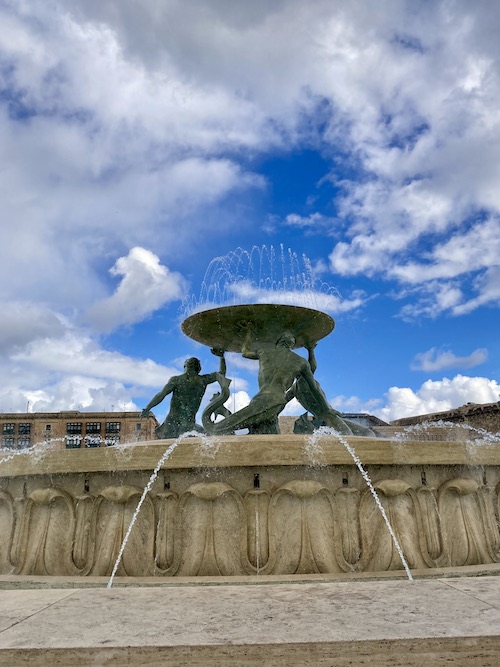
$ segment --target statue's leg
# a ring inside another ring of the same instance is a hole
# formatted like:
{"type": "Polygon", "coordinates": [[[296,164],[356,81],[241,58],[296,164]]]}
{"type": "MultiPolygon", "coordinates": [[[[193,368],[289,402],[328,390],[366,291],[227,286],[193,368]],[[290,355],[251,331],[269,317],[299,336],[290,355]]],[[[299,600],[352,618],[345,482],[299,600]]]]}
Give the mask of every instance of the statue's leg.
{"type": "Polygon", "coordinates": [[[179,427],[175,424],[166,419],[165,422],[156,428],[155,431],[156,438],[161,439],[168,439],[177,438],[180,434],[179,427]]]}
{"type": "Polygon", "coordinates": [[[311,434],[314,432],[315,428],[313,421],[308,419],[308,413],[306,412],[294,421],[293,434],[311,434]]]}
{"type": "Polygon", "coordinates": [[[268,433],[279,433],[279,429],[277,426],[277,418],[279,414],[285,406],[285,402],[269,406],[267,402],[268,397],[256,400],[253,398],[249,405],[227,417],[223,420],[211,425],[211,434],[217,435],[221,435],[234,432],[236,430],[247,428],[253,433],[263,432],[257,429],[262,425],[264,429],[273,429],[262,431],[268,433]]]}
{"type": "Polygon", "coordinates": [[[266,421],[262,421],[257,424],[248,427],[249,429],[249,434],[280,434],[279,422],[277,416],[275,416],[271,419],[266,421]]]}

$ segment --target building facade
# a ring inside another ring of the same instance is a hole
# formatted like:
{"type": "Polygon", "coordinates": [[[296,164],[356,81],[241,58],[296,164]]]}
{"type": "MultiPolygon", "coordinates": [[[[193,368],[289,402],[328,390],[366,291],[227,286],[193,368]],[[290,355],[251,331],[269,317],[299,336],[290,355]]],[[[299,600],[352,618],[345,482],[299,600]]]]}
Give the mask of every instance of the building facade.
{"type": "Polygon", "coordinates": [[[146,418],[141,419],[140,412],[95,412],[64,411],[52,413],[0,413],[0,447],[7,449],[22,449],[46,442],[50,442],[69,449],[103,447],[124,443],[145,441],[155,439],[155,432],[158,422],[152,413],[146,418]]]}

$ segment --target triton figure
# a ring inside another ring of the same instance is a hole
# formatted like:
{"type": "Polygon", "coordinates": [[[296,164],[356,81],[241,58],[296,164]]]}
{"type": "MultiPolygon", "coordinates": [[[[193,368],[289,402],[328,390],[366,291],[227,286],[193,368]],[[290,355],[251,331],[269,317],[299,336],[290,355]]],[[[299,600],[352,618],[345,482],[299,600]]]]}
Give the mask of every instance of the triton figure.
{"type": "Polygon", "coordinates": [[[201,362],[195,356],[187,360],[184,365],[185,373],[171,378],[160,392],[154,396],[142,412],[141,417],[147,417],[151,408],[161,403],[166,396],[172,394],[170,410],[163,424],[156,428],[156,438],[178,438],[181,434],[193,431],[203,432],[202,427],[196,424],[196,415],[208,385],[218,381],[222,386],[230,383],[225,377],[226,365],[223,350],[212,348],[211,352],[220,358],[220,365],[219,372],[201,375],[201,362]]]}

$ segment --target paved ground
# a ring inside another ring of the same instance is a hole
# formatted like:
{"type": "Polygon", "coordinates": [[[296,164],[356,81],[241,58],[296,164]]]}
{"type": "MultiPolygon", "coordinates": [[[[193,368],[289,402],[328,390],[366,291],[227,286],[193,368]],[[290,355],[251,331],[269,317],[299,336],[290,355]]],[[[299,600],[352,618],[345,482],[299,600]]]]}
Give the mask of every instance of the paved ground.
{"type": "Polygon", "coordinates": [[[362,666],[403,665],[407,667],[447,665],[486,667],[500,666],[500,576],[482,576],[415,580],[340,581],[306,577],[299,583],[247,583],[242,579],[210,585],[210,580],[183,585],[100,588],[29,588],[0,591],[0,665],[8,667],[27,666],[90,666],[235,667],[362,666]]]}

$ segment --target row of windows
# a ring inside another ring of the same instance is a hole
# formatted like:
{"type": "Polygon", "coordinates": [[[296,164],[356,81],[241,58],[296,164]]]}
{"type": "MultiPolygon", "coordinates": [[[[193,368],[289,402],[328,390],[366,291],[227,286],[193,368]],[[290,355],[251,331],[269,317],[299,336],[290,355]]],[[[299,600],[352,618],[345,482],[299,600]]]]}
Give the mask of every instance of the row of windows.
{"type": "MultiPolygon", "coordinates": [[[[86,425],[86,433],[100,433],[101,429],[101,422],[88,422],[86,425]]],[[[16,423],[4,423],[2,426],[2,433],[5,435],[15,435],[16,431],[16,423]]],[[[19,423],[18,428],[18,435],[29,435],[31,432],[31,423],[19,423]]],[[[67,433],[82,433],[82,423],[67,423],[67,433]]],[[[120,422],[106,422],[106,432],[120,432],[120,422]]],[[[48,424],[45,427],[45,432],[50,433],[52,430],[52,425],[48,424]]]]}
{"type": "MultiPolygon", "coordinates": [[[[24,434],[29,435],[31,432],[31,423],[19,423],[18,428],[18,433],[23,436],[24,434]]],[[[15,434],[15,429],[16,423],[4,423],[3,426],[2,433],[6,435],[15,434]]]]}
{"type": "MultiPolygon", "coordinates": [[[[87,422],[85,425],[85,433],[100,433],[102,429],[101,426],[101,422],[87,422]]],[[[105,422],[105,433],[119,433],[121,430],[121,422],[105,422]]],[[[67,423],[67,433],[82,433],[83,425],[81,422],[75,422],[71,423],[67,423]]],[[[16,431],[16,423],[4,423],[2,426],[2,435],[15,435],[16,431]]],[[[30,435],[32,423],[18,423],[18,435],[30,435]]],[[[48,424],[45,427],[45,432],[52,432],[52,425],[48,424]]],[[[142,429],[142,423],[136,423],[136,430],[138,431],[142,429]]]]}
{"type": "Polygon", "coordinates": [[[84,438],[78,435],[74,436],[66,436],[66,448],[71,449],[82,448],[82,441],[85,448],[101,447],[101,445],[108,446],[113,446],[120,443],[120,436],[114,436],[103,438],[99,437],[91,437],[87,436],[84,438]]]}
{"type": "MultiPolygon", "coordinates": [[[[80,447],[81,440],[85,437],[85,447],[97,447],[101,445],[101,442],[105,444],[115,444],[120,441],[121,426],[121,422],[105,422],[105,435],[101,439],[102,422],[69,422],[66,426],[66,448],[80,447]],[[82,436],[84,427],[86,435],[82,436]]],[[[31,440],[30,436],[32,432],[31,423],[19,423],[17,430],[19,437],[15,438],[16,432],[16,423],[4,423],[2,426],[2,437],[0,441],[1,446],[7,448],[23,448],[31,446],[31,440]]],[[[139,433],[137,437],[141,438],[142,423],[138,422],[135,425],[135,430],[139,433]]],[[[52,432],[52,424],[45,424],[45,433],[48,437],[52,432]]]]}
{"type": "MultiPolygon", "coordinates": [[[[1,442],[1,446],[4,448],[12,449],[16,447],[16,438],[13,436],[6,435],[8,436],[3,436],[1,442]]],[[[22,436],[17,439],[17,448],[23,449],[31,446],[31,438],[28,436],[22,436]]]]}
{"type": "MultiPolygon", "coordinates": [[[[83,430],[83,424],[80,422],[67,423],[67,428],[66,430],[68,434],[81,434],[83,430]]],[[[105,422],[105,433],[119,433],[121,430],[121,422],[105,422]]],[[[85,426],[85,433],[101,433],[101,422],[87,422],[85,426]]],[[[139,423],[139,427],[141,426],[139,423]]]]}

